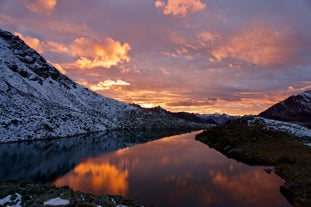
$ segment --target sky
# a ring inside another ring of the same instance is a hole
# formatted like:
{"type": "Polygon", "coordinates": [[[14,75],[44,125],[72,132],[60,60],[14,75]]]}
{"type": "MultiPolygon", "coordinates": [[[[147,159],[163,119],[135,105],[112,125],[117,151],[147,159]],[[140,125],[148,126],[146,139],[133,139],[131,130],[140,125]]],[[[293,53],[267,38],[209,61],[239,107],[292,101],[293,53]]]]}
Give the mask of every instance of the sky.
{"type": "Polygon", "coordinates": [[[0,27],[17,35],[42,55],[61,72],[77,82],[102,95],[129,103],[133,103],[148,107],[160,106],[171,111],[184,111],[196,113],[225,113],[234,115],[257,114],[274,104],[288,97],[311,89],[311,0],[305,0],[146,0],[0,0],[0,27]]]}

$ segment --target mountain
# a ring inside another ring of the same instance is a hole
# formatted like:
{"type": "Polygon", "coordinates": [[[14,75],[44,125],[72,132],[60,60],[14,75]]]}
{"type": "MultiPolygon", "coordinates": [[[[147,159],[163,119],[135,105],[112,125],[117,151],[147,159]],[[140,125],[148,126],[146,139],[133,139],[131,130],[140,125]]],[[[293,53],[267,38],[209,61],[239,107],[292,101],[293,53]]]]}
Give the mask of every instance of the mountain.
{"type": "Polygon", "coordinates": [[[285,100],[278,103],[272,106],[263,112],[262,112],[258,115],[265,118],[275,119],[276,120],[282,121],[291,122],[305,126],[311,128],[311,90],[310,90],[299,94],[295,96],[291,96],[285,100]]]}
{"type": "Polygon", "coordinates": [[[229,121],[232,121],[237,119],[241,117],[239,116],[234,116],[226,114],[220,114],[217,113],[213,114],[197,114],[195,115],[203,119],[208,120],[212,120],[218,124],[216,125],[222,125],[229,121]]]}
{"type": "Polygon", "coordinates": [[[237,119],[241,117],[237,116],[233,116],[225,114],[199,114],[184,112],[171,112],[165,109],[160,106],[152,108],[143,108],[140,106],[136,104],[130,104],[132,105],[142,109],[146,111],[154,112],[158,113],[165,114],[188,121],[205,124],[212,125],[222,125],[228,121],[236,120],[237,119]]]}
{"type": "Polygon", "coordinates": [[[194,123],[165,114],[153,112],[147,112],[134,106],[97,94],[76,83],[61,73],[34,50],[29,47],[18,37],[6,31],[0,29],[0,135],[1,133],[0,142],[7,142],[25,140],[64,137],[93,132],[128,129],[155,129],[188,128],[203,128],[202,124],[194,123]]]}

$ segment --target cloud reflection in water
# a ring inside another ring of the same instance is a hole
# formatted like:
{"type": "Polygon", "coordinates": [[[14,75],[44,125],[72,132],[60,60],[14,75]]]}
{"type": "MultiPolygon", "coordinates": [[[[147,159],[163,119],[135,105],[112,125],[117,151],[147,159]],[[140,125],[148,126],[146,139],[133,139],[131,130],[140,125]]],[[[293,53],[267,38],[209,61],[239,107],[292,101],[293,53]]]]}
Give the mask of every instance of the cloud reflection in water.
{"type": "Polygon", "coordinates": [[[290,206],[280,193],[278,188],[285,182],[274,174],[267,174],[262,167],[251,167],[227,158],[220,153],[199,142],[194,140],[195,133],[173,136],[123,149],[85,160],[80,163],[70,172],[64,176],[59,178],[54,182],[57,186],[68,185],[78,190],[99,195],[103,193],[113,194],[120,193],[128,198],[137,200],[146,204],[151,204],[157,206],[259,206],[290,206]]]}

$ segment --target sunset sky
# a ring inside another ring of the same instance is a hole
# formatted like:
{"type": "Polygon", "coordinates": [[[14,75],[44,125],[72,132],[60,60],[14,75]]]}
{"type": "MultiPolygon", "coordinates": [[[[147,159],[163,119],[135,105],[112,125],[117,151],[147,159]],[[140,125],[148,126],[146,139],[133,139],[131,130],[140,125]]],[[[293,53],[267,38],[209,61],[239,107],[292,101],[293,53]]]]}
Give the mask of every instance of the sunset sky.
{"type": "Polygon", "coordinates": [[[0,0],[0,27],[18,35],[30,46],[35,49],[64,74],[90,89],[106,96],[130,103],[135,103],[147,107],[159,105],[171,111],[183,111],[203,113],[256,114],[287,97],[311,89],[311,0],[99,0],[0,0]]]}

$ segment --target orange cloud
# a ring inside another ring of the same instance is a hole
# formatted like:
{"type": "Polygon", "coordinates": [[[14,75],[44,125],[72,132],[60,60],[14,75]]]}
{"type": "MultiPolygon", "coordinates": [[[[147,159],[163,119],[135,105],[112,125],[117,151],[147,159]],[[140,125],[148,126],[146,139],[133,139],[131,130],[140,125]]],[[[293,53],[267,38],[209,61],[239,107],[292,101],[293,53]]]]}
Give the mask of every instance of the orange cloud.
{"type": "Polygon", "coordinates": [[[167,2],[166,2],[162,0],[157,0],[155,1],[155,5],[158,9],[159,7],[165,15],[170,15],[184,17],[188,15],[189,14],[198,12],[203,10],[206,8],[206,4],[202,2],[199,0],[167,0],[167,2]]]}
{"type": "Polygon", "coordinates": [[[280,64],[286,62],[289,54],[289,49],[285,47],[287,46],[281,34],[278,32],[266,26],[257,24],[250,27],[243,31],[240,31],[239,33],[220,43],[221,44],[210,52],[214,58],[212,61],[222,61],[223,59],[230,58],[234,59],[239,60],[261,66],[273,64],[280,64]]]}
{"type": "Polygon", "coordinates": [[[119,63],[128,62],[130,59],[128,53],[131,48],[128,43],[121,44],[120,42],[108,37],[100,41],[96,40],[92,40],[85,38],[79,38],[75,39],[73,43],[68,47],[58,42],[52,41],[43,42],[36,38],[28,36],[24,36],[23,34],[16,32],[14,34],[19,36],[22,39],[31,47],[40,53],[49,52],[68,54],[74,57],[78,58],[74,64],[73,63],[67,64],[74,68],[89,69],[99,67],[109,68],[118,65],[119,63]]]}
{"type": "Polygon", "coordinates": [[[109,68],[116,65],[120,63],[127,62],[130,60],[128,53],[131,48],[129,44],[127,43],[122,44],[118,41],[112,39],[109,37],[102,40],[103,41],[92,40],[85,38],[77,38],[71,46],[71,54],[78,57],[76,64],[82,69],[89,69],[99,67],[109,68]]]}
{"type": "Polygon", "coordinates": [[[46,43],[41,41],[37,38],[32,37],[28,36],[24,36],[23,34],[16,32],[13,34],[16,35],[20,37],[24,42],[32,48],[36,50],[37,52],[42,53],[49,51],[49,52],[60,53],[65,53],[69,51],[67,47],[66,46],[62,44],[57,42],[51,41],[46,42],[46,43]]]}
{"type": "Polygon", "coordinates": [[[107,90],[113,87],[122,87],[130,85],[131,84],[127,82],[122,80],[116,80],[118,81],[110,80],[105,80],[105,81],[97,83],[98,84],[93,85],[89,85],[89,87],[90,89],[95,91],[102,90],[107,90]]]}
{"type": "Polygon", "coordinates": [[[53,10],[57,4],[57,0],[23,0],[22,2],[25,7],[32,12],[42,15],[46,14],[50,14],[53,10]]]}

